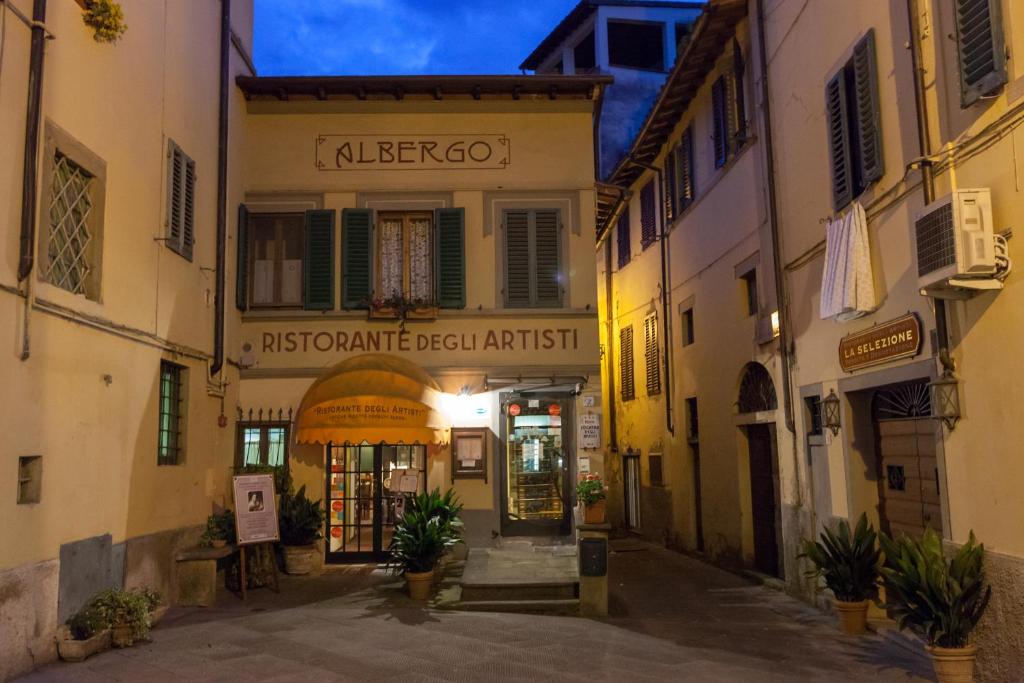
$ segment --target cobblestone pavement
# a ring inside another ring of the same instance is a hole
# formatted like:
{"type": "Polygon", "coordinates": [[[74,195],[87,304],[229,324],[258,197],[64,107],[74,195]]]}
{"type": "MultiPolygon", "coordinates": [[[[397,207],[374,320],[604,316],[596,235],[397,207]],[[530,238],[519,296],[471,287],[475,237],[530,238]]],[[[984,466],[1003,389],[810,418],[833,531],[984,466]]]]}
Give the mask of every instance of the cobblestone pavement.
{"type": "Polygon", "coordinates": [[[679,554],[631,541],[611,555],[611,616],[604,620],[521,614],[475,613],[419,609],[409,602],[394,579],[374,573],[330,572],[318,577],[285,579],[280,597],[267,590],[252,591],[246,604],[226,593],[215,608],[175,609],[153,633],[153,642],[128,649],[108,651],[79,664],[55,663],[33,673],[26,681],[229,681],[246,680],[539,681],[666,680],[689,681],[932,681],[930,664],[923,656],[878,636],[851,638],[838,634],[832,619],[784,595],[679,554]]]}

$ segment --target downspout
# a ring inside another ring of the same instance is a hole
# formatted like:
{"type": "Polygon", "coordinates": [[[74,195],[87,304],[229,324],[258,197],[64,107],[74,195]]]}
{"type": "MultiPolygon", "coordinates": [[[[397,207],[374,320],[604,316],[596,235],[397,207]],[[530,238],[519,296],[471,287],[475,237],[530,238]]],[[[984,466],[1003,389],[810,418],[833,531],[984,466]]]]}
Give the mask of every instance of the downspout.
{"type": "MultiPolygon", "coordinates": [[[[18,270],[18,282],[27,281],[34,267],[34,254],[38,179],[37,175],[42,83],[44,73],[46,0],[34,0],[31,30],[30,56],[23,168],[22,201],[20,236],[20,254],[18,270]]],[[[22,352],[20,356],[22,361],[27,360],[30,354],[29,322],[31,310],[31,280],[26,285],[22,352]]]]}
{"type": "Polygon", "coordinates": [[[609,447],[611,452],[618,452],[617,426],[615,402],[616,390],[614,366],[614,328],[612,272],[612,246],[610,238],[605,240],[605,291],[607,320],[606,325],[606,337],[608,341],[605,351],[608,371],[609,413],[608,419],[609,433],[609,447]]]}
{"type": "MultiPolygon", "coordinates": [[[[670,318],[668,273],[667,262],[667,239],[665,215],[665,211],[663,207],[658,213],[660,226],[659,235],[659,240],[661,267],[661,295],[663,331],[663,364],[665,380],[667,386],[664,393],[665,399],[666,427],[670,435],[674,435],[674,425],[672,401],[673,391],[670,370],[670,354],[671,348],[670,337],[671,323],[670,318]]],[[[663,170],[657,167],[637,161],[631,153],[627,158],[628,162],[636,166],[653,172],[657,174],[658,200],[664,206],[664,191],[663,170]]]]}
{"type": "MultiPolygon", "coordinates": [[[[791,365],[791,348],[792,342],[789,321],[784,269],[782,264],[781,243],[778,221],[777,192],[775,181],[775,164],[768,79],[768,70],[765,40],[764,5],[763,0],[758,0],[756,6],[762,106],[764,114],[764,143],[766,155],[770,234],[771,238],[776,299],[779,311],[781,376],[783,387],[783,398],[786,429],[792,434],[796,434],[795,421],[792,400],[792,389],[790,373],[791,365]]],[[[797,446],[794,438],[794,455],[797,446]]]]}
{"type": "Polygon", "coordinates": [[[231,0],[221,0],[220,66],[217,198],[216,248],[215,277],[214,352],[210,370],[211,376],[215,376],[222,370],[224,358],[225,274],[227,178],[228,131],[229,55],[231,40],[230,9],[231,0]]]}
{"type": "MultiPolygon", "coordinates": [[[[917,17],[917,0],[907,0],[908,27],[910,32],[909,41],[912,64],[915,106],[918,138],[923,199],[926,206],[935,200],[935,186],[931,155],[930,133],[928,120],[925,89],[922,74],[922,58],[917,17]]],[[[939,359],[945,373],[953,373],[954,363],[949,352],[949,339],[946,303],[944,299],[934,299],[936,332],[939,359]]]]}

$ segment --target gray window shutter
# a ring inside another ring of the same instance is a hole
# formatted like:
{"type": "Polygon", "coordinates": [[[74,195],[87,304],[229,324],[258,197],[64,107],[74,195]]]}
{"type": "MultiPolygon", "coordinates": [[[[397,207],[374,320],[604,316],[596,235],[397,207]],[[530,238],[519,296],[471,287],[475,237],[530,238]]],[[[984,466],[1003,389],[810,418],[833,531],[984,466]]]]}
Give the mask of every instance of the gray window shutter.
{"type": "Polygon", "coordinates": [[[664,187],[665,193],[664,202],[666,221],[672,221],[678,213],[678,189],[676,179],[676,156],[677,150],[674,149],[667,153],[664,164],[664,187]]]}
{"type": "Polygon", "coordinates": [[[853,180],[850,164],[850,135],[847,122],[847,105],[843,73],[841,69],[826,85],[826,103],[833,198],[834,209],[841,209],[853,199],[853,180]]]}
{"type": "Polygon", "coordinates": [[[368,309],[372,292],[373,261],[372,238],[372,209],[343,209],[342,217],[342,307],[346,309],[368,309]]]}
{"type": "Polygon", "coordinates": [[[631,259],[629,208],[628,202],[623,208],[618,220],[616,229],[617,245],[617,262],[619,270],[626,266],[631,259]]]}
{"type": "Polygon", "coordinates": [[[247,310],[249,273],[248,244],[249,213],[245,204],[239,204],[237,224],[237,238],[236,289],[236,307],[241,311],[247,310]]]}
{"type": "Polygon", "coordinates": [[[1000,0],[955,0],[956,34],[959,58],[962,107],[967,107],[983,97],[994,93],[1007,81],[1006,60],[1000,0]]]}
{"type": "Polygon", "coordinates": [[[535,297],[534,305],[541,307],[561,307],[562,293],[560,270],[560,228],[559,213],[557,209],[540,209],[533,211],[534,257],[536,268],[534,280],[535,297]]]}
{"type": "Polygon", "coordinates": [[[183,211],[183,193],[185,170],[185,160],[183,152],[173,141],[169,141],[168,148],[168,184],[167,207],[167,246],[176,251],[180,251],[182,233],[183,211]]]}
{"type": "Polygon", "coordinates": [[[882,177],[884,168],[881,137],[881,124],[879,103],[874,33],[872,28],[859,42],[854,49],[852,61],[856,96],[856,116],[858,131],[859,154],[858,156],[860,183],[863,188],[882,177]]]}
{"type": "Polygon", "coordinates": [[[681,212],[693,202],[695,195],[693,141],[692,128],[688,127],[684,132],[679,145],[676,157],[677,163],[677,172],[679,187],[679,206],[681,212]]]}
{"type": "Polygon", "coordinates": [[[465,238],[464,234],[465,212],[464,208],[448,208],[435,210],[435,268],[436,300],[438,307],[460,309],[465,307],[466,294],[465,285],[465,238]]]}
{"type": "Polygon", "coordinates": [[[627,401],[635,397],[633,357],[633,330],[631,325],[620,329],[619,359],[620,363],[620,388],[622,400],[627,401]]]}
{"type": "Polygon", "coordinates": [[[505,258],[506,268],[505,301],[507,307],[528,307],[531,303],[531,278],[530,231],[529,227],[530,217],[528,210],[506,210],[504,214],[505,226],[505,258]]]}
{"type": "Polygon", "coordinates": [[[184,205],[182,209],[182,233],[179,253],[186,258],[191,261],[193,257],[195,200],[195,184],[196,180],[195,163],[192,159],[187,159],[185,165],[183,196],[184,205]]]}
{"type": "Polygon", "coordinates": [[[641,218],[641,243],[643,248],[646,248],[655,242],[657,237],[655,211],[656,207],[654,181],[650,180],[642,189],[640,198],[641,218]]]}
{"type": "Polygon", "coordinates": [[[333,260],[334,252],[335,212],[331,210],[307,210],[305,214],[305,261],[304,265],[305,283],[304,308],[308,310],[330,310],[334,308],[334,269],[333,260]]]}
{"type": "Polygon", "coordinates": [[[726,163],[728,156],[728,134],[727,100],[726,83],[724,77],[720,76],[712,85],[712,93],[713,141],[715,168],[721,168],[726,163]]]}

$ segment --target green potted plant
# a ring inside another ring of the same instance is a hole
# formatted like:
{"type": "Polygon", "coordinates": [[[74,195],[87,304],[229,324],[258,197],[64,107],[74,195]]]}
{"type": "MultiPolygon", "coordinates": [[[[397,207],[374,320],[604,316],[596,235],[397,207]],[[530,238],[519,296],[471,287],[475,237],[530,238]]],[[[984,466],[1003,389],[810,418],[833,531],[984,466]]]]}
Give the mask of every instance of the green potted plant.
{"type": "Polygon", "coordinates": [[[218,548],[223,547],[228,543],[232,543],[236,540],[235,519],[232,510],[227,508],[219,513],[213,513],[208,517],[206,528],[201,538],[202,545],[218,548]]]}
{"type": "Polygon", "coordinates": [[[285,571],[289,574],[301,575],[310,573],[316,549],[315,542],[322,537],[322,530],[324,523],[324,515],[320,500],[312,501],[306,496],[304,484],[295,494],[285,494],[281,496],[279,520],[280,524],[280,534],[285,562],[285,571]]]}
{"type": "Polygon", "coordinates": [[[445,551],[460,539],[461,523],[457,516],[461,508],[450,491],[443,498],[436,488],[432,493],[421,493],[408,499],[403,517],[395,525],[389,551],[389,568],[394,572],[404,574],[410,597],[418,601],[424,601],[429,597],[436,564],[445,551]]]}
{"type": "Polygon", "coordinates": [[[153,589],[146,587],[135,588],[133,591],[145,599],[149,613],[151,626],[155,626],[164,616],[168,610],[168,606],[163,600],[162,594],[153,589]]]}
{"type": "Polygon", "coordinates": [[[885,558],[881,573],[886,595],[885,607],[891,611],[900,629],[909,629],[924,639],[940,683],[972,682],[976,647],[970,643],[970,636],[985,611],[991,596],[991,587],[986,584],[984,568],[984,545],[977,543],[972,530],[967,541],[947,561],[940,536],[928,527],[920,540],[903,535],[896,541],[881,533],[880,542],[885,558]]]}
{"type": "Polygon", "coordinates": [[[127,26],[124,21],[123,11],[119,3],[112,0],[78,0],[84,6],[83,17],[84,23],[95,31],[93,37],[97,42],[116,43],[126,30],[127,26]]]}
{"type": "Polygon", "coordinates": [[[58,654],[62,660],[74,662],[82,661],[92,655],[110,648],[111,644],[111,633],[110,626],[103,611],[90,603],[85,606],[75,614],[58,630],[57,640],[58,654]]]}
{"type": "Polygon", "coordinates": [[[604,524],[606,515],[606,503],[607,487],[597,474],[587,474],[576,484],[576,499],[584,505],[584,523],[589,524],[604,524]]]}
{"type": "MultiPolygon", "coordinates": [[[[420,511],[429,518],[436,517],[440,520],[443,531],[450,539],[444,551],[435,565],[435,569],[444,567],[454,546],[462,541],[463,523],[459,516],[463,508],[457,497],[454,489],[449,489],[442,495],[439,488],[435,489],[426,495],[409,497],[405,510],[414,509],[420,511]]],[[[444,571],[434,571],[434,583],[439,583],[444,571]]]]}
{"type": "Polygon", "coordinates": [[[108,589],[97,594],[90,602],[90,606],[95,607],[110,625],[112,632],[112,642],[115,647],[129,647],[137,640],[144,640],[148,638],[151,624],[149,602],[145,596],[137,592],[114,589],[108,589]]]}
{"type": "Polygon", "coordinates": [[[859,635],[866,631],[868,600],[876,591],[879,573],[880,552],[876,546],[877,534],[868,521],[866,515],[862,513],[853,532],[845,519],[839,519],[836,530],[825,528],[820,535],[820,542],[803,539],[801,556],[810,560],[815,567],[805,574],[810,578],[823,578],[827,587],[832,591],[842,630],[849,635],[859,635]]]}

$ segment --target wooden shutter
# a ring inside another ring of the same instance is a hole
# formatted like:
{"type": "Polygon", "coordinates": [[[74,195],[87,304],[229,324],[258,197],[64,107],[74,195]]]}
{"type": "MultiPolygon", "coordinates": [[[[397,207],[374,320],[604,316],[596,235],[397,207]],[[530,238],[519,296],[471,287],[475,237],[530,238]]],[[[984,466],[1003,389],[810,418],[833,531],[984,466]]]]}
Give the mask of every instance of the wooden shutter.
{"type": "Polygon", "coordinates": [[[664,164],[664,189],[665,193],[664,202],[664,210],[667,221],[672,221],[678,213],[678,191],[676,179],[676,148],[667,153],[664,164]]]}
{"type": "Polygon", "coordinates": [[[185,158],[183,152],[173,141],[169,141],[168,152],[169,165],[168,170],[167,228],[166,241],[167,246],[176,251],[181,252],[183,213],[183,199],[185,168],[185,158]]]}
{"type": "Polygon", "coordinates": [[[463,208],[449,208],[435,210],[435,276],[437,305],[442,308],[464,308],[466,299],[465,282],[465,253],[464,218],[465,212],[463,208]]]}
{"type": "Polygon", "coordinates": [[[560,229],[559,213],[557,209],[539,209],[533,211],[534,253],[535,272],[534,283],[535,296],[533,304],[540,307],[561,307],[561,291],[559,235],[560,229]]]}
{"type": "Polygon", "coordinates": [[[641,212],[641,239],[642,247],[646,248],[656,241],[655,198],[654,180],[650,180],[641,190],[640,204],[641,212]]]}
{"type": "Polygon", "coordinates": [[[237,242],[236,249],[237,258],[236,267],[236,307],[241,311],[247,310],[248,294],[249,266],[248,251],[249,213],[245,204],[239,204],[238,211],[236,238],[237,242]]]}
{"type": "Polygon", "coordinates": [[[620,367],[620,388],[623,401],[632,400],[635,396],[633,358],[633,330],[631,325],[620,329],[620,345],[619,349],[620,367]]]}
{"type": "Polygon", "coordinates": [[[858,157],[860,184],[862,188],[882,177],[884,166],[881,141],[881,125],[879,105],[874,33],[873,28],[860,40],[854,49],[852,61],[856,99],[856,116],[858,131],[859,152],[858,157]]]}
{"type": "Polygon", "coordinates": [[[619,269],[625,267],[631,259],[629,206],[627,202],[619,216],[616,230],[617,246],[617,263],[619,269]]]}
{"type": "Polygon", "coordinates": [[[305,260],[304,265],[305,283],[304,309],[309,310],[330,310],[334,308],[334,242],[335,212],[331,210],[307,210],[305,214],[305,260]]]}
{"type": "Polygon", "coordinates": [[[651,396],[660,394],[660,372],[658,342],[657,317],[654,313],[645,318],[644,324],[645,344],[645,369],[647,394],[651,396]]]}
{"type": "Polygon", "coordinates": [[[730,82],[731,90],[732,137],[731,145],[734,152],[745,140],[747,136],[744,87],[745,61],[738,40],[733,39],[733,77],[730,82]]]}
{"type": "Polygon", "coordinates": [[[678,193],[680,212],[693,202],[695,196],[693,140],[692,128],[688,127],[683,134],[676,154],[679,189],[678,193]]]}
{"type": "Polygon", "coordinates": [[[372,211],[367,209],[343,209],[342,214],[342,308],[347,309],[367,309],[372,295],[373,257],[372,246],[372,211]]]}
{"type": "Polygon", "coordinates": [[[715,167],[720,168],[726,163],[728,155],[728,139],[727,88],[724,76],[719,76],[712,86],[713,143],[715,167]]]}
{"type": "Polygon", "coordinates": [[[196,179],[195,162],[188,158],[185,164],[184,190],[183,194],[184,204],[182,212],[182,223],[181,254],[191,261],[193,257],[195,200],[195,185],[196,179]]]}
{"type": "Polygon", "coordinates": [[[847,205],[853,199],[853,179],[850,164],[850,134],[847,121],[847,105],[843,71],[841,70],[826,84],[826,108],[828,129],[833,199],[834,208],[838,210],[847,205]]]}
{"type": "Polygon", "coordinates": [[[506,271],[505,302],[508,307],[528,307],[531,303],[531,287],[529,210],[505,210],[505,253],[506,271]]]}
{"type": "Polygon", "coordinates": [[[1000,0],[954,0],[954,5],[961,88],[961,105],[965,108],[983,97],[995,93],[1007,80],[1005,47],[1000,5],[1000,0]]]}

